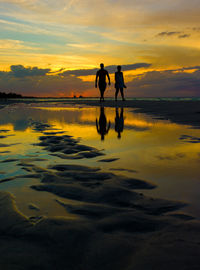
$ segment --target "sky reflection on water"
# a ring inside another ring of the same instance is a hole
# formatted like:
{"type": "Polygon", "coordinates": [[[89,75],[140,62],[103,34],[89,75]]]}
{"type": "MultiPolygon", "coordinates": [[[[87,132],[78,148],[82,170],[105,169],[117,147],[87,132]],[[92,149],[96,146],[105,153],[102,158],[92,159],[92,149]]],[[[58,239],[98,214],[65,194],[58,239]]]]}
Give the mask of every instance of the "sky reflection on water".
{"type": "MultiPolygon", "coordinates": [[[[148,195],[169,199],[185,201],[190,205],[183,210],[200,218],[200,205],[199,192],[200,188],[199,171],[200,154],[199,143],[193,143],[180,139],[182,135],[200,137],[200,131],[187,126],[179,125],[166,121],[153,119],[149,115],[134,113],[133,109],[121,108],[72,107],[64,104],[54,105],[43,104],[23,105],[20,104],[7,107],[1,110],[0,121],[1,136],[8,136],[0,139],[0,144],[5,145],[0,147],[0,161],[10,158],[15,159],[34,158],[34,156],[44,159],[43,161],[33,161],[33,163],[44,167],[53,163],[64,163],[79,164],[93,166],[99,166],[106,171],[113,171],[117,174],[122,174],[127,176],[146,180],[156,184],[157,188],[153,190],[146,190],[142,192],[148,195]],[[118,158],[115,161],[106,163],[98,161],[103,158],[96,157],[92,159],[72,160],[63,160],[57,157],[51,155],[40,147],[34,145],[43,133],[33,128],[34,122],[41,123],[45,123],[51,126],[45,132],[63,132],[76,138],[81,138],[81,143],[102,150],[106,154],[105,158],[113,159],[118,158]]],[[[29,187],[33,182],[38,180],[29,179],[21,180],[22,179],[0,184],[0,189],[12,192],[15,196],[20,209],[25,213],[30,215],[32,211],[27,209],[27,204],[30,200],[40,205],[42,214],[53,215],[64,215],[64,210],[54,202],[57,197],[51,194],[32,191],[29,187]]],[[[0,163],[0,179],[17,175],[25,174],[21,167],[16,165],[20,162],[16,161],[14,162],[0,163]]]]}

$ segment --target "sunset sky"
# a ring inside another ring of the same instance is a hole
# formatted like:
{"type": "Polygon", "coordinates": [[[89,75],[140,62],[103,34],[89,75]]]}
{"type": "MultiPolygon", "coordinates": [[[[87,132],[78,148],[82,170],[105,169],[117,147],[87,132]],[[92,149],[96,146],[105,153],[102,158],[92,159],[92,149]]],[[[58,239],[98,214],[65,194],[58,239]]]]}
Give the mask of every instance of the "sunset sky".
{"type": "Polygon", "coordinates": [[[113,74],[116,69],[116,65],[122,65],[127,86],[126,96],[135,97],[152,97],[159,96],[163,97],[180,96],[200,96],[200,0],[194,0],[94,0],[15,0],[0,0],[0,91],[7,92],[15,92],[29,96],[73,96],[74,94],[88,96],[99,96],[98,90],[94,88],[94,79],[99,64],[103,62],[111,74],[112,84],[107,90],[107,96],[113,96],[114,91],[113,74]]]}

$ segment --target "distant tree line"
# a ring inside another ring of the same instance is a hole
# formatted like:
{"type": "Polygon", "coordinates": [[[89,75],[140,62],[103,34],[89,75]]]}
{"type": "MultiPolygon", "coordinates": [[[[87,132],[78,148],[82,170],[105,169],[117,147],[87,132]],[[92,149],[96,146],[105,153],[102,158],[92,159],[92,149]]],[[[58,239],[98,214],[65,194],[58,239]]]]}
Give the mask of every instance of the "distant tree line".
{"type": "Polygon", "coordinates": [[[0,99],[15,98],[22,98],[22,95],[14,93],[10,93],[0,92],[0,99]]]}

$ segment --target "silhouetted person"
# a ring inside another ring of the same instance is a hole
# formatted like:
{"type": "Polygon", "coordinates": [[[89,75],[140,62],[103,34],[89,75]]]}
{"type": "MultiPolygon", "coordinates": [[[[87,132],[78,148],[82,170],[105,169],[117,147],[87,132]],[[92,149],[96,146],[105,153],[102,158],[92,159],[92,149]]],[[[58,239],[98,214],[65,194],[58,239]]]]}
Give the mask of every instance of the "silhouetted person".
{"type": "Polygon", "coordinates": [[[115,95],[115,99],[117,102],[117,98],[119,91],[119,89],[122,97],[123,102],[125,100],[124,95],[123,88],[127,88],[126,87],[124,83],[123,71],[122,73],[121,71],[121,66],[117,66],[117,72],[115,72],[115,86],[116,90],[115,95]]]}
{"type": "Polygon", "coordinates": [[[110,120],[107,126],[107,121],[104,111],[104,107],[101,107],[100,109],[100,113],[99,122],[96,118],[96,125],[97,131],[101,136],[101,140],[104,140],[105,135],[109,133],[108,132],[110,128],[110,123],[111,125],[110,120]]]}
{"type": "Polygon", "coordinates": [[[121,108],[120,116],[119,113],[118,108],[116,108],[116,112],[115,123],[115,130],[118,134],[117,138],[118,137],[120,140],[121,136],[122,131],[123,133],[124,125],[124,121],[123,112],[123,108],[121,108]]]}
{"type": "Polygon", "coordinates": [[[106,89],[107,84],[106,81],[106,75],[108,78],[109,83],[108,83],[110,86],[110,78],[107,70],[104,69],[104,64],[102,63],[101,62],[100,67],[101,69],[97,71],[96,75],[95,86],[97,89],[97,82],[99,87],[100,93],[100,102],[103,101],[104,101],[104,93],[106,89]]]}

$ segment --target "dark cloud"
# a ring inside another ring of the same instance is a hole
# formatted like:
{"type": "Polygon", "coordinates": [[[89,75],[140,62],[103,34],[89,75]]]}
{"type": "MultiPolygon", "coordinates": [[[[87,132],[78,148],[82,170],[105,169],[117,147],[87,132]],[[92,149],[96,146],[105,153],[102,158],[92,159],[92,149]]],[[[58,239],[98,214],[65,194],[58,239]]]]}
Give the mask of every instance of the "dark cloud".
{"type": "MultiPolygon", "coordinates": [[[[99,68],[95,68],[93,69],[87,69],[73,70],[69,70],[65,71],[62,73],[60,73],[61,76],[65,76],[72,75],[79,77],[77,76],[82,76],[95,75],[99,68]]],[[[141,68],[147,68],[151,66],[151,64],[147,63],[134,63],[136,64],[122,65],[123,72],[124,71],[133,70],[141,68]]],[[[117,65],[109,65],[111,66],[106,66],[105,69],[108,70],[109,73],[114,73],[117,69],[117,65]]]]}
{"type": "Polygon", "coordinates": [[[195,27],[191,29],[194,31],[199,32],[200,31],[200,27],[195,27]]]}
{"type": "Polygon", "coordinates": [[[7,72],[0,72],[0,92],[13,92],[21,94],[27,96],[57,96],[59,95],[64,96],[68,96],[73,93],[77,93],[81,94],[85,91],[92,88],[95,83],[85,82],[75,76],[68,76],[62,77],[56,74],[55,75],[50,72],[50,69],[41,69],[37,67],[30,68],[26,68],[21,65],[18,66],[11,66],[11,71],[7,72]]]}
{"type": "Polygon", "coordinates": [[[181,34],[183,35],[179,35],[178,38],[187,38],[191,36],[190,34],[181,34]]]}
{"type": "Polygon", "coordinates": [[[199,70],[200,68],[200,66],[192,66],[190,67],[184,67],[179,69],[175,69],[167,70],[169,72],[175,72],[184,71],[182,72],[189,70],[199,70]]]}
{"type": "Polygon", "coordinates": [[[156,71],[146,72],[145,74],[135,77],[132,82],[127,83],[128,88],[126,92],[128,96],[132,96],[161,97],[169,97],[190,96],[188,97],[195,96],[200,96],[200,69],[196,69],[193,73],[184,72],[184,69],[187,70],[194,69],[194,67],[190,68],[189,67],[173,71],[169,70],[163,71],[156,71]]]}
{"type": "Polygon", "coordinates": [[[161,32],[156,35],[157,36],[161,36],[159,37],[166,36],[172,36],[181,34],[181,32],[174,31],[170,32],[166,31],[165,32],[161,32]]]}
{"type": "MultiPolygon", "coordinates": [[[[124,71],[135,70],[141,68],[147,68],[151,66],[151,64],[147,63],[134,63],[136,64],[122,65],[122,70],[124,71]]],[[[113,66],[107,66],[106,69],[111,73],[112,73],[116,72],[117,68],[117,66],[115,65],[111,65],[113,66]]]]}
{"type": "Polygon", "coordinates": [[[19,77],[21,78],[31,76],[44,76],[51,71],[49,70],[51,69],[41,69],[37,67],[25,67],[22,65],[13,65],[9,68],[11,69],[10,74],[11,75],[16,76],[14,77],[19,77]]]}
{"type": "Polygon", "coordinates": [[[161,32],[156,35],[156,37],[164,37],[177,36],[179,38],[187,38],[191,36],[190,34],[186,34],[182,32],[178,31],[174,31],[168,32],[170,31],[163,31],[165,32],[161,32]]]}
{"type": "Polygon", "coordinates": [[[178,70],[192,70],[197,69],[195,70],[200,70],[200,66],[194,66],[190,67],[184,67],[181,69],[178,70]]]}

